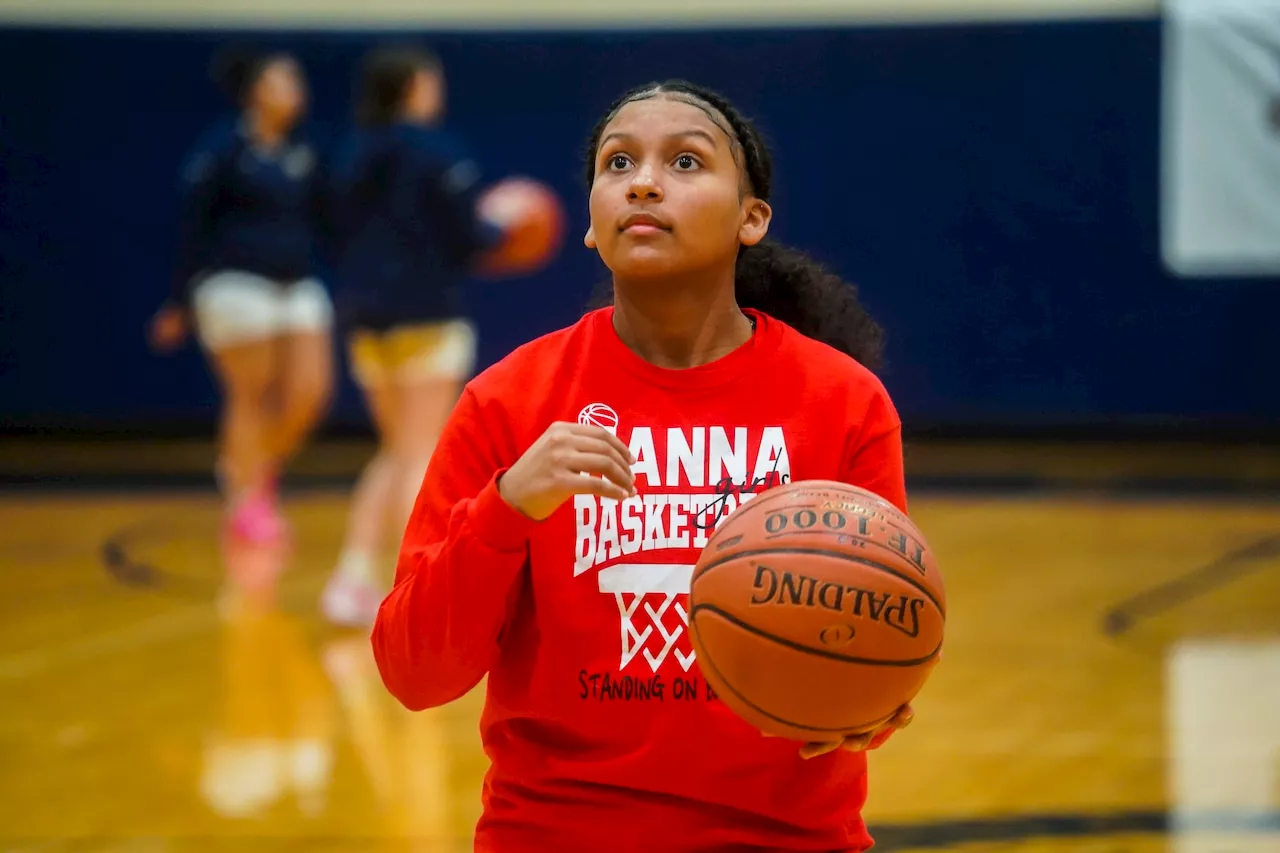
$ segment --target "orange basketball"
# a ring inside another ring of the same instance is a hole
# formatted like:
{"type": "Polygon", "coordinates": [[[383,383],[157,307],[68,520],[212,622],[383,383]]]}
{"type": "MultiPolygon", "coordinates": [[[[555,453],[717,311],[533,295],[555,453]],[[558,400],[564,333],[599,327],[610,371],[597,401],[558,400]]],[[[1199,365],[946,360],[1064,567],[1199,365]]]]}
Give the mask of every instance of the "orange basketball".
{"type": "Polygon", "coordinates": [[[701,672],[724,703],[751,725],[768,734],[807,742],[835,740],[875,728],[918,694],[938,661],[943,639],[946,604],[942,578],[926,540],[914,523],[887,501],[869,491],[830,481],[801,481],[772,489],[743,505],[723,522],[705,546],[692,575],[689,605],[689,630],[701,672]]]}
{"type": "Polygon", "coordinates": [[[533,179],[516,177],[501,180],[483,192],[478,202],[478,215],[504,230],[504,238],[498,247],[489,253],[484,266],[486,272],[498,274],[527,274],[543,268],[554,258],[563,243],[565,231],[565,214],[558,196],[546,185],[533,179]]]}

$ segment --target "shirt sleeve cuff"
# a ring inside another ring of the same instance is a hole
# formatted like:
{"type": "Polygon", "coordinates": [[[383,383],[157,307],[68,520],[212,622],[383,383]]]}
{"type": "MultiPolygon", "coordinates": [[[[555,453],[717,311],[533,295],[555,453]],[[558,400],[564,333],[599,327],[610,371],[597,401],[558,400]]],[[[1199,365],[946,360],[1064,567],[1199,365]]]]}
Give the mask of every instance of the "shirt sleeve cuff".
{"type": "Polygon", "coordinates": [[[475,499],[469,514],[469,520],[478,538],[499,552],[514,552],[524,550],[538,522],[522,514],[503,499],[497,485],[507,469],[502,469],[494,475],[475,499]]]}

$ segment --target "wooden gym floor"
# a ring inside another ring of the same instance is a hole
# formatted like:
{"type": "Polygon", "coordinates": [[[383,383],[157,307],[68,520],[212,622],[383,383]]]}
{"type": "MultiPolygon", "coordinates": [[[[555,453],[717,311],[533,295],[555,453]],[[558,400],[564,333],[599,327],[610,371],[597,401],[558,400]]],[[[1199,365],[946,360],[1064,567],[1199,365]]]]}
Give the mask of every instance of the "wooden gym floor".
{"type": "MultiPolygon", "coordinates": [[[[32,458],[6,443],[0,463],[9,483],[0,502],[0,853],[140,851],[469,851],[484,763],[476,732],[478,692],[445,709],[411,716],[383,692],[363,637],[331,630],[316,616],[316,598],[335,556],[344,522],[345,491],[320,485],[291,492],[287,505],[299,545],[285,566],[272,554],[220,553],[216,538],[219,508],[211,490],[162,485],[163,477],[130,478],[121,452],[47,451],[45,469],[100,473],[92,488],[51,488],[22,463],[32,458]],[[255,592],[255,580],[277,574],[275,591],[255,592]],[[238,593],[225,593],[228,573],[243,579],[238,593]]],[[[869,818],[881,849],[1075,853],[1280,853],[1280,491],[1129,492],[1079,481],[1085,469],[1129,479],[1141,472],[1185,481],[1188,467],[1169,468],[1176,454],[1076,454],[1042,448],[1029,456],[1075,480],[1071,489],[975,490],[915,489],[913,509],[946,570],[950,607],[946,661],[917,703],[918,722],[872,758],[869,818]]],[[[918,478],[941,486],[944,474],[980,469],[1010,478],[1029,468],[990,448],[954,457],[932,450],[916,455],[918,478]]],[[[1272,483],[1279,468],[1271,456],[1243,462],[1228,451],[1190,466],[1272,483]]]]}

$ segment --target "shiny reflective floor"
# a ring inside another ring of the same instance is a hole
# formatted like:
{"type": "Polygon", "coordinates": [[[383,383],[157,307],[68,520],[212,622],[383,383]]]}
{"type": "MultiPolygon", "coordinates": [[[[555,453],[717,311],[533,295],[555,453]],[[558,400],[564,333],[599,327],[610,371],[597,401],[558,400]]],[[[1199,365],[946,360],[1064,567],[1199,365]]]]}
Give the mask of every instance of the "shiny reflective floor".
{"type": "MultiPolygon", "coordinates": [[[[316,600],[338,548],[346,506],[343,492],[311,492],[288,499],[297,544],[291,554],[222,550],[216,537],[219,508],[214,495],[196,492],[43,493],[10,489],[0,502],[0,851],[469,851],[485,763],[476,732],[479,691],[440,711],[409,715],[382,690],[364,637],[329,629],[317,615],[316,600]]],[[[916,725],[873,756],[869,819],[881,849],[1075,853],[1280,853],[1280,502],[1198,498],[1112,499],[1108,497],[915,493],[913,511],[942,559],[950,604],[946,659],[918,701],[916,725]]]]}

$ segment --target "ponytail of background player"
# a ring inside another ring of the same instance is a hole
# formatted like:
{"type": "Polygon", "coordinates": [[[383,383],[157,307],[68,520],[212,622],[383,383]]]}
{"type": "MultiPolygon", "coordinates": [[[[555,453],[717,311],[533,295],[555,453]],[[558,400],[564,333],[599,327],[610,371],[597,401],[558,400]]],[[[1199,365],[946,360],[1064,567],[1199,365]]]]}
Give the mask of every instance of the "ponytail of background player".
{"type": "Polygon", "coordinates": [[[420,47],[391,45],[375,49],[365,58],[358,85],[357,126],[335,161],[330,195],[340,315],[346,329],[353,375],[363,395],[379,440],[377,453],[366,465],[352,495],[346,535],[338,562],[322,595],[321,607],[332,623],[368,628],[388,587],[390,572],[378,570],[388,528],[402,532],[443,425],[475,363],[477,331],[463,308],[462,290],[471,267],[503,234],[478,218],[479,169],[458,141],[441,127],[446,97],[444,71],[437,57],[420,47]]]}

